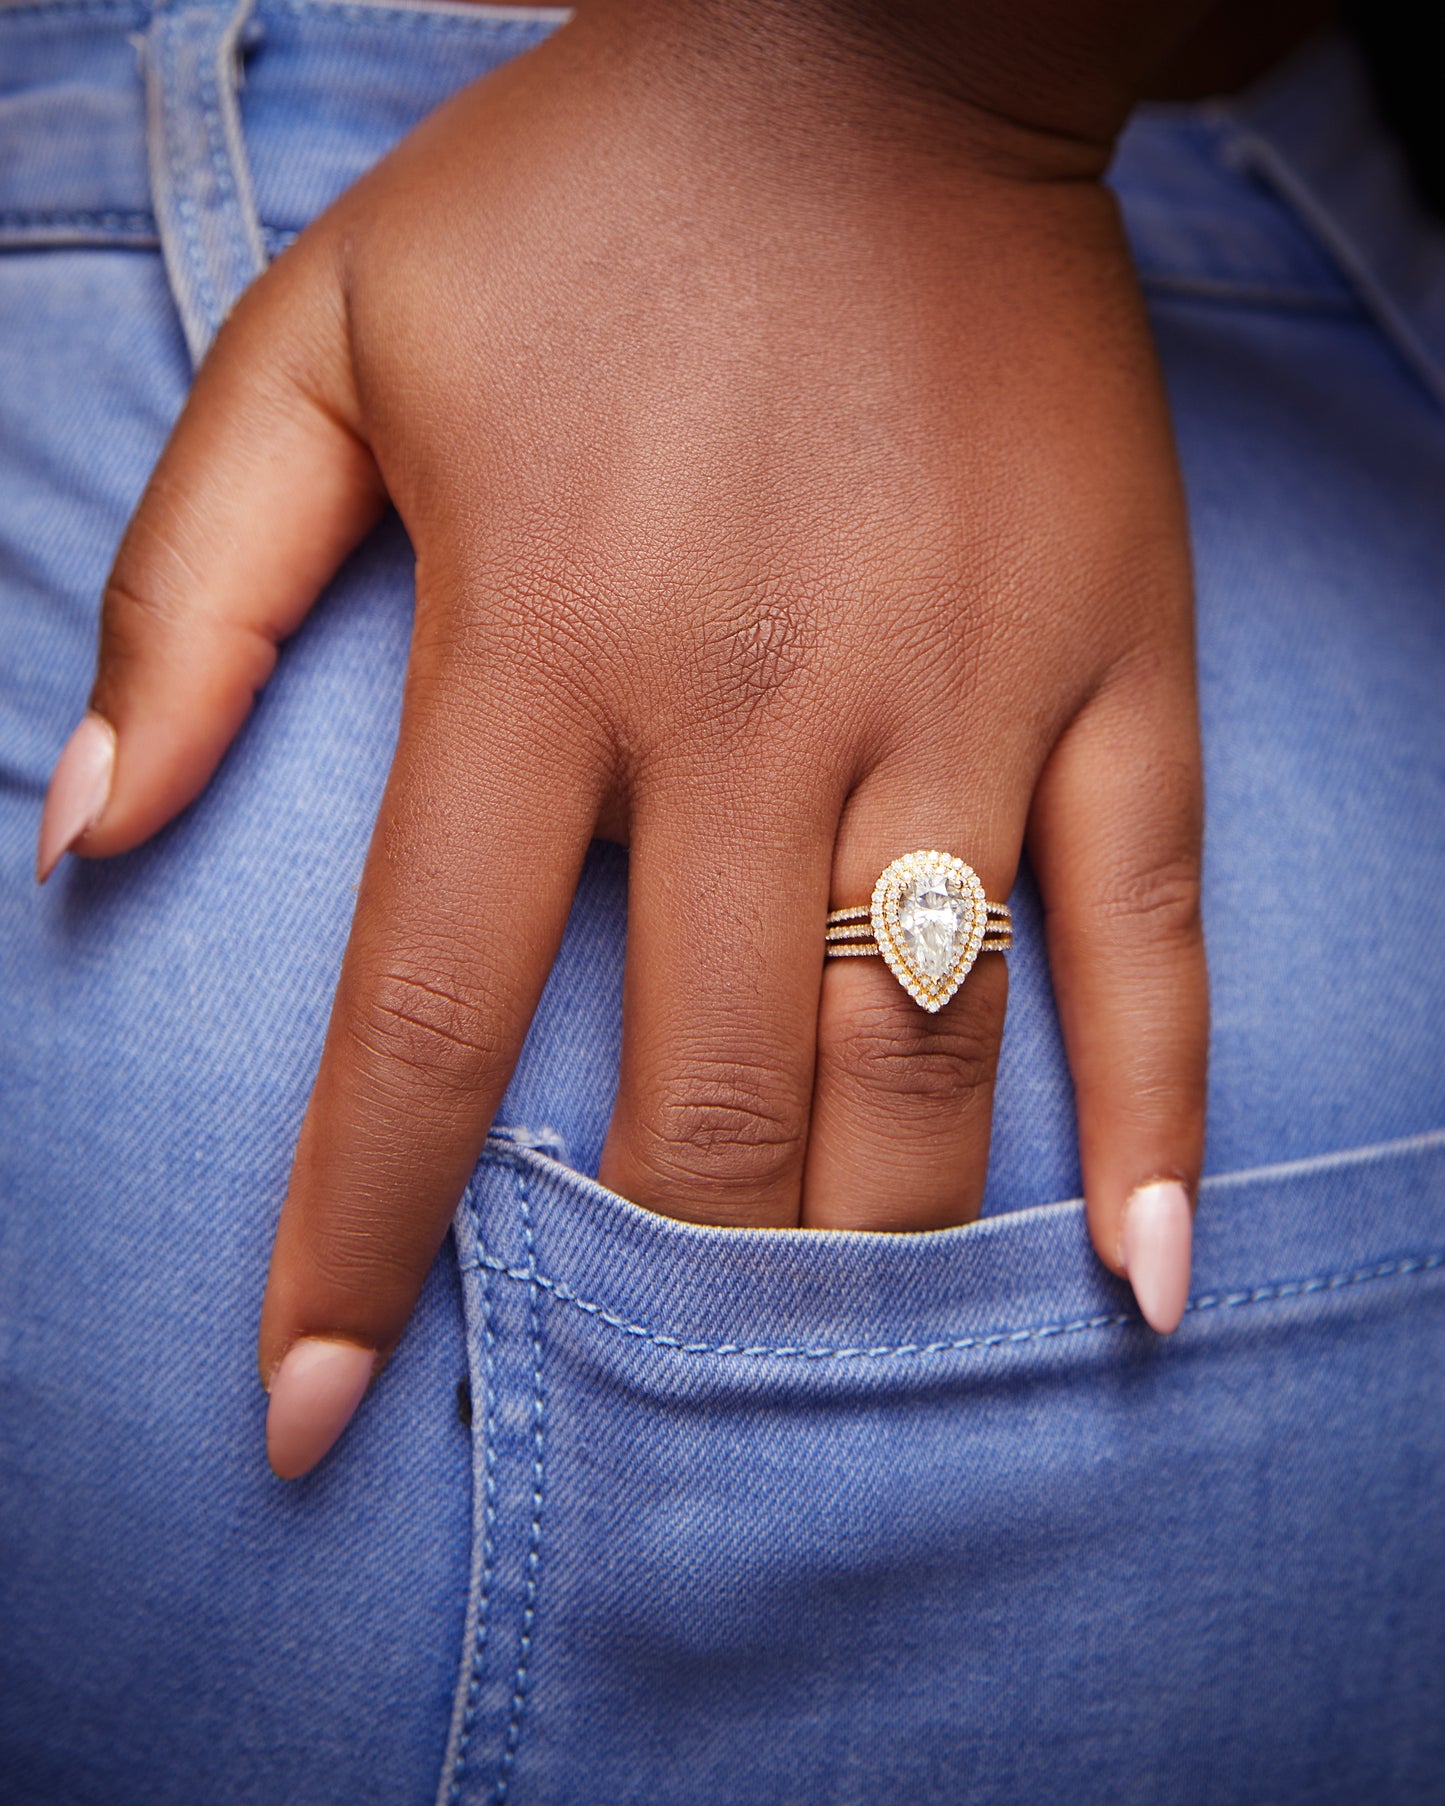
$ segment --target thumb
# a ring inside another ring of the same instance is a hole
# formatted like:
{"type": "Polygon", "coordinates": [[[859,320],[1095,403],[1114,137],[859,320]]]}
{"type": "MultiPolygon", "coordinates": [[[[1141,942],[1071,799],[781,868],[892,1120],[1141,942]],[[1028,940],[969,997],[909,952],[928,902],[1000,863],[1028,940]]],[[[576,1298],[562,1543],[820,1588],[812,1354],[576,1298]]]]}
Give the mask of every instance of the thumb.
{"type": "Polygon", "coordinates": [[[37,876],[43,882],[66,850],[102,857],[137,846],[203,790],[274,666],[278,642],[298,626],[336,566],[378,516],[386,497],[361,430],[351,371],[344,292],[337,258],[325,237],[307,235],[251,288],[219,334],[120,546],[103,600],[98,670],[87,713],[63,750],[49,785],[39,837],[37,876]]]}

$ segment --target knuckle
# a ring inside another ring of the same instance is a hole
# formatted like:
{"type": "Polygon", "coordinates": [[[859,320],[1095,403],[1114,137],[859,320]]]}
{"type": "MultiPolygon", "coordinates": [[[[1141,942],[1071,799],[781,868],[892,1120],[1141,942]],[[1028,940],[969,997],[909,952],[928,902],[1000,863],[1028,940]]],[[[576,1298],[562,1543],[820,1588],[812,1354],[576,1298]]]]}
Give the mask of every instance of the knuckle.
{"type": "Polygon", "coordinates": [[[134,558],[122,558],[107,581],[102,599],[101,662],[112,670],[137,660],[151,642],[170,633],[181,620],[181,607],[172,587],[141,571],[134,558]]]}
{"type": "Polygon", "coordinates": [[[410,1081],[423,1080],[432,1088],[471,1094],[498,1086],[505,1079],[505,1063],[496,1014],[480,996],[466,995],[435,977],[392,967],[370,977],[347,1017],[348,1034],[373,1077],[401,1073],[410,1081]]]}
{"type": "Polygon", "coordinates": [[[162,456],[125,531],[108,577],[107,592],[126,610],[165,621],[185,614],[205,577],[208,517],[198,483],[195,459],[174,443],[162,456]]]}
{"type": "Polygon", "coordinates": [[[794,688],[807,663],[813,638],[813,623],[809,611],[781,591],[737,598],[732,605],[722,609],[704,639],[704,659],[730,712],[745,720],[767,711],[774,702],[794,688]]]}
{"type": "Polygon", "coordinates": [[[668,564],[658,585],[657,601],[667,622],[690,621],[687,678],[681,701],[695,719],[695,727],[728,736],[760,731],[781,721],[795,722],[797,711],[813,704],[821,645],[822,606],[798,577],[794,557],[767,555],[760,568],[740,572],[709,563],[668,564]]]}
{"type": "Polygon", "coordinates": [[[1201,863],[1197,854],[1189,852],[1158,860],[1128,873],[1102,888],[1096,898],[1096,916],[1107,931],[1116,935],[1146,935],[1151,940],[1178,942],[1191,940],[1201,933],[1201,863]]]}
{"type": "Polygon", "coordinates": [[[960,997],[936,1015],[926,1015],[900,999],[860,1000],[830,1024],[827,1058],[830,1079],[854,1095],[885,1104],[891,1110],[931,1117],[943,1109],[955,1108],[989,1092],[996,1074],[1000,1024],[991,1008],[979,1008],[976,998],[960,997]]]}
{"type": "Polygon", "coordinates": [[[173,583],[156,572],[123,572],[119,566],[108,582],[103,595],[100,659],[100,689],[107,694],[144,670],[148,664],[163,670],[166,653],[179,642],[210,640],[225,651],[229,672],[249,694],[259,690],[270,676],[277,659],[276,641],[264,630],[250,623],[197,613],[194,594],[182,595],[173,583]]]}
{"type": "Polygon", "coordinates": [[[376,1316],[378,1302],[419,1283],[414,1261],[408,1262],[402,1251],[381,1233],[376,1219],[345,1217],[312,1234],[307,1250],[307,1278],[313,1290],[326,1298],[330,1317],[348,1316],[362,1323],[376,1316]]]}
{"type": "Polygon", "coordinates": [[[140,561],[122,554],[103,591],[98,665],[90,704],[117,720],[125,699],[178,635],[182,614],[172,588],[141,568],[140,561]]]}
{"type": "Polygon", "coordinates": [[[179,485],[165,475],[164,464],[154,474],[122,540],[103,590],[101,622],[101,661],[109,667],[138,660],[153,644],[173,637],[195,619],[197,590],[203,591],[206,560],[200,546],[201,535],[195,513],[183,504],[179,485]]]}
{"type": "Polygon", "coordinates": [[[698,1060],[680,1069],[670,1080],[635,1135],[635,1152],[646,1172],[667,1192],[720,1194],[724,1208],[730,1199],[743,1209],[755,1198],[774,1195],[798,1182],[808,1107],[800,1082],[783,1071],[754,1063],[698,1060]]]}

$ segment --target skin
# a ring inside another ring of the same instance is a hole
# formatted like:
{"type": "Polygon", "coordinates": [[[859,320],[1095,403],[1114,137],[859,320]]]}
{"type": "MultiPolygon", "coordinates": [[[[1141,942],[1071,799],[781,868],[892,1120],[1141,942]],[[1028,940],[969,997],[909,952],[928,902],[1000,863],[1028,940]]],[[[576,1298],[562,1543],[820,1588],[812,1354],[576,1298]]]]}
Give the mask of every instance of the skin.
{"type": "Polygon", "coordinates": [[[94,707],[117,731],[110,803],[76,850],[103,858],[142,842],[202,789],[318,590],[389,499],[417,550],[417,616],[399,741],[273,1252],[258,1352],[267,1377],[299,1336],[329,1336],[387,1353],[401,1334],[508,1079],[559,940],[588,838],[601,832],[633,849],[621,1084],[601,1180],[650,1209],[711,1224],[922,1230],[969,1221],[981,1208],[1006,965],[987,955],[939,1015],[921,1013],[879,961],[820,961],[825,911],[866,897],[887,862],[920,846],[959,852],[1004,899],[1026,844],[1047,906],[1048,947],[1077,1094],[1089,1227],[1101,1260],[1118,1272],[1128,1196],[1160,1177],[1198,1183],[1208,1012],[1199,911],[1201,791],[1186,531],[1167,414],[1136,284],[1101,172],[1166,8],[1039,6],[1033,38],[1055,47],[1030,70],[1027,8],[942,8],[874,37],[866,9],[596,6],[544,46],[443,106],[276,261],[222,330],[120,551],[107,594],[94,707]]]}

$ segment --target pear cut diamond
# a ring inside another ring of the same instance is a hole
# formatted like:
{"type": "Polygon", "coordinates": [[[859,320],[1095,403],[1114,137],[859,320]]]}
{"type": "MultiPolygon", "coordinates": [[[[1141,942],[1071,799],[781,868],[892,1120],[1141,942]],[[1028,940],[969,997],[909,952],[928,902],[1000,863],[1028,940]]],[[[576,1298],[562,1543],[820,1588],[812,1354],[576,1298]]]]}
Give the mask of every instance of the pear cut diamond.
{"type": "Polygon", "coordinates": [[[958,877],[941,862],[928,863],[904,885],[898,903],[897,936],[915,972],[936,985],[949,978],[972,934],[975,902],[958,877]]]}
{"type": "Polygon", "coordinates": [[[869,911],[878,950],[902,987],[922,1008],[935,1013],[954,995],[972,967],[982,947],[987,923],[987,908],[983,887],[972,868],[953,856],[932,849],[902,856],[889,865],[878,879],[869,911]]]}

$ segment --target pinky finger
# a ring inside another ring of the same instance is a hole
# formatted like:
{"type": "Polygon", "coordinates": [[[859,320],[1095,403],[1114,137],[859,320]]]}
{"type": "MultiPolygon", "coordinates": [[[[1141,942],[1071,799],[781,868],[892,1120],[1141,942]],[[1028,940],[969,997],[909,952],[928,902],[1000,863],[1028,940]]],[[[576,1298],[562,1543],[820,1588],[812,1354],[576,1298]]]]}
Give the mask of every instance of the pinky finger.
{"type": "Polygon", "coordinates": [[[1050,958],[1077,1100],[1081,1159],[1091,1238],[1104,1265],[1129,1278],[1144,1317],[1161,1334],[1177,1328],[1188,1298],[1192,1252],[1192,1213],[1203,1153],[1208,1035],[1208,986],[1200,912],[1202,782],[1192,675],[1186,668],[1173,684],[1117,685],[1096,698],[1057,745],[1036,792],[1028,842],[1046,906],[1050,958]]]}

